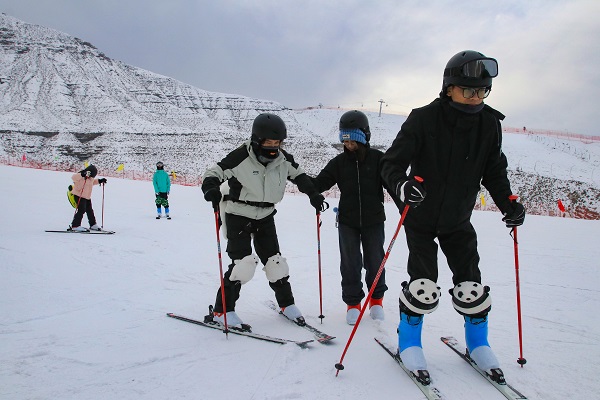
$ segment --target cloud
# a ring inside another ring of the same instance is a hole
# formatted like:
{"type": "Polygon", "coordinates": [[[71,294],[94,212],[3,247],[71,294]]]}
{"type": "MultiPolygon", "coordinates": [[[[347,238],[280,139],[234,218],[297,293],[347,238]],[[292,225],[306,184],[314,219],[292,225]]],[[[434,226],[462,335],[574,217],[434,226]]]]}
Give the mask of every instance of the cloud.
{"type": "Polygon", "coordinates": [[[386,100],[386,111],[406,113],[433,100],[440,92],[443,68],[450,57],[461,50],[474,49],[498,59],[501,70],[488,103],[505,113],[509,125],[568,130],[581,133],[600,134],[591,118],[596,104],[584,95],[596,93],[600,85],[598,68],[600,28],[595,19],[600,10],[600,3],[593,0],[558,1],[554,0],[517,0],[458,3],[436,0],[424,2],[390,1],[367,2],[358,0],[328,1],[309,0],[300,2],[267,0],[255,1],[171,1],[145,0],[86,2],[75,0],[56,0],[52,2],[0,0],[0,9],[27,22],[48,26],[89,41],[110,57],[174,78],[206,90],[238,94],[276,101],[290,107],[324,104],[352,108],[378,108],[380,99],[386,100]]]}

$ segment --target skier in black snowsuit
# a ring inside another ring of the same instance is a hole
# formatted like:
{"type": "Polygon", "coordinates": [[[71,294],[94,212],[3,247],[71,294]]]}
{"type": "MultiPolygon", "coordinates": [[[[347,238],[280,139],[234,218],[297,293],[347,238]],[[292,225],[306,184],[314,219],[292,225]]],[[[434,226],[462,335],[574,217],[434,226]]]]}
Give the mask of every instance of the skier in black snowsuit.
{"type": "Polygon", "coordinates": [[[427,106],[412,110],[393,143],[382,159],[382,177],[402,201],[411,207],[404,224],[409,253],[407,269],[410,281],[404,282],[400,297],[399,347],[403,361],[414,372],[427,380],[428,373],[420,338],[423,315],[434,311],[439,301],[437,252],[438,242],[452,272],[454,288],[450,290],[454,308],[465,317],[465,332],[469,351],[480,367],[493,375],[502,373],[487,340],[488,311],[492,308],[489,287],[482,286],[476,233],[470,221],[481,184],[485,187],[504,216],[507,227],[522,225],[525,215],[524,206],[510,198],[512,193],[507,174],[507,160],[502,150],[502,134],[500,122],[505,116],[482,102],[491,92],[492,80],[498,73],[497,61],[475,51],[463,51],[452,57],[445,68],[441,95],[427,106]]]}
{"type": "MultiPolygon", "coordinates": [[[[332,159],[328,163],[313,181],[319,192],[325,191],[337,184],[341,194],[338,209],[338,226],[342,299],[347,306],[346,322],[351,325],[356,324],[361,308],[361,302],[365,296],[362,281],[362,271],[365,270],[365,281],[369,290],[377,274],[384,256],[384,223],[385,219],[383,183],[381,176],[380,161],[383,155],[382,151],[369,147],[371,134],[367,115],[357,110],[353,110],[342,114],[339,123],[339,139],[344,145],[343,152],[332,159]]],[[[385,271],[382,272],[369,302],[370,317],[376,320],[384,320],[383,297],[387,287],[385,280],[385,271]]]]}

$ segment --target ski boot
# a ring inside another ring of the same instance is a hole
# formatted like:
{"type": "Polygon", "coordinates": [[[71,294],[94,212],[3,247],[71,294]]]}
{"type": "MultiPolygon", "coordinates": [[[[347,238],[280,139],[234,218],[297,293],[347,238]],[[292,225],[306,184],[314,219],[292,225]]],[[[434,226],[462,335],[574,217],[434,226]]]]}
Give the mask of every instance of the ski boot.
{"type": "Polygon", "coordinates": [[[503,372],[500,368],[499,363],[488,342],[488,320],[487,315],[484,317],[465,316],[465,335],[467,346],[467,356],[475,362],[479,368],[483,370],[491,379],[500,384],[505,384],[505,380],[503,372]]]}
{"type": "Polygon", "coordinates": [[[351,325],[355,325],[357,321],[360,314],[361,309],[361,305],[360,303],[356,305],[347,305],[347,311],[346,320],[347,324],[351,325]]]}
{"type": "Polygon", "coordinates": [[[401,359],[406,368],[410,371],[420,383],[426,386],[431,383],[431,378],[427,369],[427,365],[422,348],[421,338],[421,334],[423,322],[423,315],[410,316],[401,311],[400,315],[401,319],[398,328],[398,337],[399,343],[398,350],[401,359]]]}

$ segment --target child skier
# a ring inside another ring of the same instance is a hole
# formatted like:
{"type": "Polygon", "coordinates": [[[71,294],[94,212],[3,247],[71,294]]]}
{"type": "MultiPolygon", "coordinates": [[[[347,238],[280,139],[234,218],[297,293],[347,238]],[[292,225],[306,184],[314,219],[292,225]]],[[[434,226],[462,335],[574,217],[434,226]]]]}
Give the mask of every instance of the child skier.
{"type": "Polygon", "coordinates": [[[164,165],[160,160],[156,165],[156,170],[153,176],[153,183],[155,194],[155,202],[157,209],[157,215],[156,219],[160,219],[162,216],[162,211],[161,206],[163,206],[165,210],[165,215],[167,219],[171,219],[169,212],[169,207],[168,196],[170,192],[170,188],[171,184],[169,175],[164,171],[164,165]]]}
{"type": "Polygon", "coordinates": [[[498,362],[488,342],[488,314],[491,309],[489,287],[482,284],[476,233],[470,221],[481,183],[486,187],[503,215],[507,227],[519,226],[524,222],[525,210],[521,204],[510,199],[511,189],[507,174],[507,160],[502,150],[502,132],[500,122],[505,116],[482,102],[491,92],[493,78],[497,76],[498,68],[496,60],[471,50],[458,53],[449,60],[443,73],[443,86],[438,98],[428,105],[412,110],[393,143],[382,159],[382,176],[404,204],[411,206],[404,224],[409,253],[407,268],[410,281],[403,283],[400,295],[399,352],[403,362],[424,384],[429,383],[429,376],[421,343],[421,332],[424,316],[434,311],[439,304],[440,290],[437,284],[438,274],[437,253],[439,245],[451,270],[454,287],[450,292],[454,309],[464,317],[466,343],[471,358],[495,381],[502,382],[504,378],[498,362]]]}
{"type": "MultiPolygon", "coordinates": [[[[341,193],[338,212],[339,221],[338,226],[342,299],[347,304],[346,322],[351,325],[355,324],[360,313],[362,300],[365,296],[362,281],[362,271],[364,267],[366,286],[370,290],[384,256],[384,223],[385,219],[383,184],[381,175],[380,160],[384,153],[370,147],[369,143],[371,135],[368,118],[364,113],[354,110],[342,114],[339,123],[339,139],[344,145],[343,152],[331,160],[313,181],[318,191],[322,192],[337,184],[341,193]]],[[[383,297],[387,287],[385,281],[385,271],[383,271],[372,294],[369,305],[371,319],[384,320],[383,297]]]]}
{"type": "Polygon", "coordinates": [[[101,229],[97,224],[92,205],[91,197],[93,185],[106,184],[107,180],[106,178],[94,179],[97,174],[97,168],[93,165],[89,165],[88,167],[72,176],[73,184],[71,192],[77,205],[77,209],[71,224],[68,229],[79,232],[87,231],[87,229],[81,226],[80,227],[84,213],[87,214],[88,221],[90,226],[90,230],[100,231],[101,229]]]}
{"type": "Polygon", "coordinates": [[[263,270],[275,295],[278,305],[286,316],[300,324],[304,321],[302,314],[296,305],[289,280],[289,267],[285,258],[281,256],[274,218],[276,213],[275,204],[282,200],[288,178],[297,185],[300,191],[309,195],[311,204],[316,210],[321,211],[324,204],[324,198],[314,187],[310,179],[288,153],[281,149],[282,142],[287,136],[287,131],[284,121],[278,116],[267,112],[257,116],[253,122],[251,138],[204,173],[202,188],[205,200],[211,202],[215,211],[219,210],[221,200],[224,199],[225,222],[227,234],[227,253],[232,262],[224,276],[224,290],[227,310],[224,310],[220,288],[217,292],[214,308],[213,320],[223,324],[226,315],[228,325],[241,327],[242,321],[234,310],[243,285],[252,279],[259,259],[264,266],[263,270]],[[220,188],[224,180],[228,183],[229,193],[223,197],[220,188]],[[252,243],[257,255],[252,254],[252,243]]]}

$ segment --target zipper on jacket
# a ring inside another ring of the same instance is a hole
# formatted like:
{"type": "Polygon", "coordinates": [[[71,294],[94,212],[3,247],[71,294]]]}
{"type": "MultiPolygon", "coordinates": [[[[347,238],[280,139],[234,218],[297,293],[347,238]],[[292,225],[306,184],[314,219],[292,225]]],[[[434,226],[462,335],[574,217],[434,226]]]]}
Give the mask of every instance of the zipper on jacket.
{"type": "Polygon", "coordinates": [[[362,207],[361,188],[359,162],[357,157],[356,164],[357,176],[358,188],[358,192],[359,212],[359,225],[362,229],[362,207]]]}

